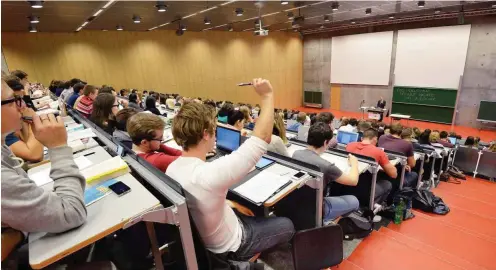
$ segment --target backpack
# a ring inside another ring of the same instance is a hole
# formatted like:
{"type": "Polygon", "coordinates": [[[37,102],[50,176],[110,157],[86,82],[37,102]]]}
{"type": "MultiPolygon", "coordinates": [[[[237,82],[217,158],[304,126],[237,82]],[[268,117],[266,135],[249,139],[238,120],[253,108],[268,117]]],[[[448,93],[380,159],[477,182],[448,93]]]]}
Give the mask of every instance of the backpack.
{"type": "Polygon", "coordinates": [[[441,215],[445,215],[450,212],[449,207],[445,204],[441,198],[434,195],[431,191],[425,190],[417,190],[414,195],[412,204],[413,208],[423,210],[421,211],[433,213],[441,215]]]}
{"type": "Polygon", "coordinates": [[[373,225],[373,221],[374,213],[369,209],[362,209],[364,210],[359,209],[351,213],[344,217],[339,220],[338,224],[341,228],[343,232],[343,239],[346,240],[360,239],[365,237],[369,235],[372,231],[374,226],[373,225]]]}
{"type": "Polygon", "coordinates": [[[466,178],[462,171],[458,169],[458,168],[454,166],[450,166],[447,171],[449,174],[450,175],[454,177],[459,179],[466,180],[466,178]]]}

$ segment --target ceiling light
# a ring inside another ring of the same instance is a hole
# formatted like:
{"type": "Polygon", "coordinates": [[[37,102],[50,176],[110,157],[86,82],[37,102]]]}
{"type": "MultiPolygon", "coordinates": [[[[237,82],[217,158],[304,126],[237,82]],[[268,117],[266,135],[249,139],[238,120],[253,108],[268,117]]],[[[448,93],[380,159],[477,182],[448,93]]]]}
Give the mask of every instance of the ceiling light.
{"type": "Polygon", "coordinates": [[[211,20],[207,17],[205,17],[204,22],[205,25],[210,25],[211,24],[211,20]]]}
{"type": "Polygon", "coordinates": [[[233,26],[232,25],[228,25],[228,31],[232,32],[233,30],[233,26]]]}
{"type": "Polygon", "coordinates": [[[167,5],[164,5],[166,4],[162,1],[157,1],[156,7],[157,7],[158,12],[163,12],[167,11],[167,5]]]}
{"type": "Polygon", "coordinates": [[[244,12],[242,8],[236,8],[235,11],[236,15],[239,16],[243,16],[243,12],[244,12]]]}
{"type": "Polygon", "coordinates": [[[141,17],[137,15],[134,15],[132,19],[134,23],[140,23],[141,21],[141,17]]]}
{"type": "Polygon", "coordinates": [[[93,16],[95,17],[99,15],[103,10],[104,9],[99,9],[93,16]]]}
{"type": "Polygon", "coordinates": [[[86,21],[80,26],[83,27],[85,26],[90,22],[86,21]]]}
{"type": "Polygon", "coordinates": [[[337,2],[333,2],[331,5],[333,11],[337,11],[339,8],[339,3],[337,2]]]}
{"type": "Polygon", "coordinates": [[[81,26],[75,31],[78,32],[84,27],[81,26]]]}
{"type": "Polygon", "coordinates": [[[281,1],[281,5],[286,5],[290,3],[287,1],[281,1]]]}
{"type": "Polygon", "coordinates": [[[371,8],[367,8],[365,11],[366,15],[370,15],[372,13],[372,9],[371,8]]]}
{"type": "Polygon", "coordinates": [[[117,31],[123,31],[123,27],[120,25],[119,24],[116,28],[117,31]]]}
{"type": "Polygon", "coordinates": [[[394,15],[389,15],[389,19],[394,19],[395,18],[394,15]]]}
{"type": "Polygon", "coordinates": [[[30,27],[29,25],[29,32],[33,33],[36,32],[37,32],[37,30],[35,26],[31,25],[30,27]]]}
{"type": "Polygon", "coordinates": [[[441,13],[441,9],[438,8],[437,10],[436,8],[434,13],[437,14],[441,13]]]}
{"type": "Polygon", "coordinates": [[[294,15],[293,12],[288,12],[288,14],[287,15],[289,20],[293,20],[294,19],[294,15]]]}
{"type": "Polygon", "coordinates": [[[324,29],[325,28],[323,24],[322,26],[321,24],[320,29],[324,29]]]}
{"type": "Polygon", "coordinates": [[[356,22],[355,21],[351,21],[351,24],[356,24],[356,22]]]}
{"type": "Polygon", "coordinates": [[[114,2],[116,0],[111,0],[109,1],[101,8],[104,9],[110,6],[110,4],[114,2]]]}
{"type": "Polygon", "coordinates": [[[325,22],[329,22],[330,20],[328,15],[324,15],[324,20],[325,22]]]}
{"type": "Polygon", "coordinates": [[[103,29],[101,30],[103,31],[107,31],[109,30],[103,29]]]}
{"type": "Polygon", "coordinates": [[[183,31],[186,31],[187,29],[188,28],[184,25],[180,25],[180,29],[183,31]]]}
{"type": "Polygon", "coordinates": [[[30,15],[32,16],[28,16],[28,18],[30,22],[31,23],[36,24],[34,23],[39,23],[39,18],[38,16],[30,15]]]}
{"type": "Polygon", "coordinates": [[[38,9],[43,7],[43,1],[30,1],[31,7],[34,8],[38,9]]]}
{"type": "Polygon", "coordinates": [[[425,7],[425,1],[418,1],[418,7],[422,7],[421,8],[425,7]]]}

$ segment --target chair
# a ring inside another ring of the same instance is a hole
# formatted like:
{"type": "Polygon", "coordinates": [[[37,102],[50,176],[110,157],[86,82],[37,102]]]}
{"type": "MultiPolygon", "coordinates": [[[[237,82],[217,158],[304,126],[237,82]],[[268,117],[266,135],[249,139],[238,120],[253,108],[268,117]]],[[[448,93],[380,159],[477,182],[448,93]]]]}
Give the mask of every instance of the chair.
{"type": "Polygon", "coordinates": [[[454,165],[462,171],[465,172],[473,172],[475,171],[477,167],[477,163],[479,152],[479,150],[473,148],[462,146],[458,146],[456,152],[455,156],[454,165]]]}
{"type": "Polygon", "coordinates": [[[495,171],[496,163],[496,153],[494,152],[482,151],[482,154],[480,158],[478,166],[476,169],[476,174],[482,175],[491,178],[496,178],[496,169],[495,171]]]}

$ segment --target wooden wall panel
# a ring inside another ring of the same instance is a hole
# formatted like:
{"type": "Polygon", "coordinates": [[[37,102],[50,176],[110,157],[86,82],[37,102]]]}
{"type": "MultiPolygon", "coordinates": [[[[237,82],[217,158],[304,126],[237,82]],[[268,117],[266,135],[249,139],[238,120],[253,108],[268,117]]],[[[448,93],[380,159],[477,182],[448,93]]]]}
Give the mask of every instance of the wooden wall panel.
{"type": "Polygon", "coordinates": [[[250,87],[237,87],[236,83],[248,81],[256,77],[262,77],[270,80],[275,90],[276,107],[285,108],[293,108],[302,105],[302,41],[298,35],[293,33],[273,32],[267,37],[255,37],[252,33],[244,32],[239,33],[215,31],[203,32],[188,32],[178,38],[173,31],[154,31],[150,32],[84,31],[79,33],[2,33],[2,49],[10,70],[21,69],[28,73],[31,81],[39,81],[47,85],[52,79],[67,80],[74,77],[80,78],[96,85],[109,84],[117,89],[126,88],[151,89],[165,93],[178,93],[185,96],[209,98],[242,102],[258,103],[258,97],[250,87]]]}

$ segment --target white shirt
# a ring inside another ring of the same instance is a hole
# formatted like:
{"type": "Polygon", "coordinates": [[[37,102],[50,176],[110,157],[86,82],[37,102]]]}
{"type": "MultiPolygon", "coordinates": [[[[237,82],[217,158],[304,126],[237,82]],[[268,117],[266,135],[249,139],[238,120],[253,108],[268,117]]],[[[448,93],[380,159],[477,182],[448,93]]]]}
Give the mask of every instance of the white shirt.
{"type": "Polygon", "coordinates": [[[229,187],[241,180],[255,165],[266,151],[268,144],[260,138],[252,136],[243,143],[237,151],[211,162],[205,162],[195,157],[180,157],[170,164],[165,173],[181,184],[186,194],[189,210],[207,249],[216,254],[232,251],[237,251],[241,243],[242,231],[238,218],[226,202],[226,197],[229,187]]]}
{"type": "Polygon", "coordinates": [[[340,127],[339,130],[342,131],[352,132],[356,133],[358,132],[357,127],[353,127],[352,125],[348,124],[348,125],[340,127]]]}
{"type": "Polygon", "coordinates": [[[271,141],[269,145],[267,150],[275,153],[289,157],[290,157],[288,150],[283,141],[279,136],[273,135],[271,137],[271,141]]]}

